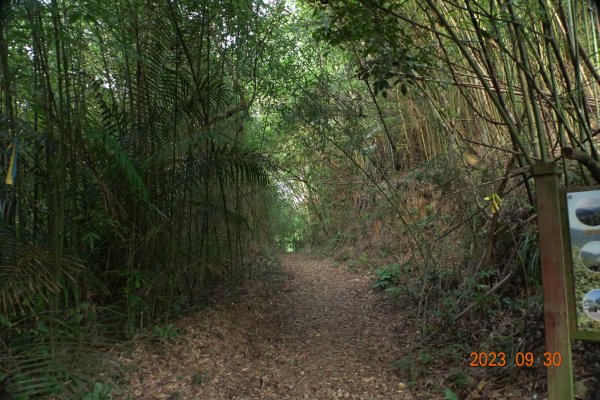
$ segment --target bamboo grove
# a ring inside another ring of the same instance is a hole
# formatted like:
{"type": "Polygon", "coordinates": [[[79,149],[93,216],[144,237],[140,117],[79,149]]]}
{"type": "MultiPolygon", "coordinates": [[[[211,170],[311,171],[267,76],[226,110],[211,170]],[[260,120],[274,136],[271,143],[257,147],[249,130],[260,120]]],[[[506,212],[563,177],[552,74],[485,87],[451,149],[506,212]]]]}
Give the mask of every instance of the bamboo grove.
{"type": "Polygon", "coordinates": [[[565,185],[591,183],[590,172],[574,160],[597,163],[600,67],[598,10],[592,2],[580,0],[425,0],[421,1],[349,0],[345,1],[151,0],[13,0],[0,2],[0,348],[0,379],[15,396],[59,395],[68,398],[90,391],[96,381],[111,382],[117,368],[97,354],[82,356],[74,351],[128,336],[212,299],[214,287],[226,287],[230,293],[251,272],[255,250],[274,241],[288,247],[328,243],[337,254],[350,247],[349,256],[376,249],[411,267],[403,288],[413,300],[424,326],[437,324],[428,305],[460,320],[471,308],[479,276],[514,283],[516,297],[536,292],[528,286],[539,276],[533,219],[534,194],[528,167],[541,160],[560,163],[565,185]],[[509,247],[515,255],[498,262],[509,247]],[[499,213],[489,199],[503,201],[499,213]],[[449,290],[435,303],[435,292],[449,290]]]}
{"type": "Polygon", "coordinates": [[[297,123],[329,144],[319,155],[330,171],[317,173],[314,168],[306,176],[317,176],[312,182],[319,201],[318,214],[329,217],[312,234],[336,239],[331,248],[339,259],[361,265],[375,252],[395,261],[385,273],[396,283],[387,289],[405,305],[410,305],[423,330],[422,341],[439,340],[440,325],[452,323],[456,333],[448,343],[469,335],[478,346],[500,346],[481,332],[492,332],[495,337],[522,335],[517,350],[535,345],[535,333],[541,325],[539,253],[536,240],[535,195],[529,168],[538,161],[552,161],[561,165],[564,185],[587,185],[597,181],[583,164],[597,165],[598,103],[598,9],[593,1],[443,1],[404,2],[359,0],[344,2],[310,1],[316,38],[345,53],[351,69],[337,68],[313,90],[323,96],[308,96],[294,106],[305,119],[297,123]],[[516,324],[513,332],[478,319],[477,315],[504,316],[516,324]],[[346,98],[331,94],[332,83],[328,80],[352,79],[346,98]],[[319,109],[321,121],[329,117],[330,126],[314,125],[315,108],[319,109]],[[334,125],[351,134],[339,134],[334,125]],[[469,324],[480,327],[475,333],[469,324]]]}
{"type": "Polygon", "coordinates": [[[209,299],[207,290],[224,281],[232,290],[248,273],[248,248],[265,236],[271,162],[249,146],[243,126],[260,84],[258,65],[268,37],[268,6],[246,2],[142,2],[16,1],[1,3],[2,115],[2,172],[15,180],[3,182],[0,192],[0,315],[1,380],[10,372],[11,393],[23,396],[58,393],[69,378],[67,366],[77,357],[75,349],[100,337],[125,337],[154,322],[209,299]]]}
{"type": "MultiPolygon", "coordinates": [[[[398,170],[421,160],[433,160],[442,155],[454,159],[474,155],[474,162],[495,163],[501,160],[505,167],[491,169],[499,182],[519,175],[533,206],[533,192],[527,170],[536,161],[556,161],[561,162],[565,184],[590,182],[589,173],[567,159],[573,159],[571,148],[583,150],[594,160],[598,160],[595,136],[598,132],[598,10],[592,2],[514,1],[430,1],[407,4],[390,1],[353,1],[348,3],[330,2],[315,4],[314,13],[320,17],[319,37],[336,46],[347,49],[354,55],[359,77],[367,86],[382,124],[377,153],[367,156],[367,163],[381,172],[398,170]],[[419,114],[430,113],[421,123],[409,121],[415,112],[419,114]],[[416,101],[420,103],[407,110],[406,105],[416,101]],[[416,130],[405,129],[411,122],[416,130]]],[[[422,239],[415,236],[415,249],[422,239]]],[[[500,184],[506,191],[512,185],[500,184]]],[[[400,204],[401,215],[407,213],[400,204]]],[[[490,190],[498,191],[497,185],[490,190]]]]}

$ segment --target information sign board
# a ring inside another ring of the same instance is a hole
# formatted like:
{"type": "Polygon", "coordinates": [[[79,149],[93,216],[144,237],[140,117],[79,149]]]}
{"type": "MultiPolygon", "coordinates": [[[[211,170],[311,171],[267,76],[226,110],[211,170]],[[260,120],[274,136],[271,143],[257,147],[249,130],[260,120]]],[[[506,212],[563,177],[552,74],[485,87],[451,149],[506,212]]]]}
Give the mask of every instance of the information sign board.
{"type": "Polygon", "coordinates": [[[573,277],[574,303],[576,315],[576,332],[600,333],[600,190],[590,190],[586,191],[566,192],[570,245],[570,253],[573,277]]]}

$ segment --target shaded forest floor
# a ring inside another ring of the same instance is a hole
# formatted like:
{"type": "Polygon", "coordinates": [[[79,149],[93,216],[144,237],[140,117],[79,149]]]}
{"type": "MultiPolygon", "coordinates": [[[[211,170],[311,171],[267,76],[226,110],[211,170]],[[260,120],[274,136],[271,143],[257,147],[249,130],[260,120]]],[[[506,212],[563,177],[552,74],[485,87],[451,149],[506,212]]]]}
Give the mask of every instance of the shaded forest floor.
{"type": "Polygon", "coordinates": [[[344,267],[336,267],[334,263],[300,254],[287,254],[280,257],[284,269],[264,279],[252,282],[237,301],[224,307],[217,307],[177,322],[181,335],[167,342],[143,340],[135,341],[132,353],[121,358],[126,367],[131,397],[138,399],[333,399],[338,398],[361,399],[413,399],[408,389],[390,367],[399,341],[398,326],[391,319],[394,314],[383,294],[372,292],[372,279],[364,274],[353,273],[344,267]]]}
{"type": "MultiPolygon", "coordinates": [[[[394,306],[384,294],[372,290],[373,278],[364,273],[354,272],[333,262],[300,254],[285,254],[280,256],[282,267],[245,286],[235,303],[212,307],[194,316],[183,318],[176,323],[178,335],[170,338],[137,339],[128,351],[118,355],[125,367],[129,398],[185,400],[200,399],[378,399],[444,399],[444,365],[439,365],[418,380],[418,385],[406,385],[402,377],[389,364],[407,354],[413,331],[401,307],[394,306]]],[[[516,390],[491,397],[471,394],[468,398],[523,398],[516,390]]]]}

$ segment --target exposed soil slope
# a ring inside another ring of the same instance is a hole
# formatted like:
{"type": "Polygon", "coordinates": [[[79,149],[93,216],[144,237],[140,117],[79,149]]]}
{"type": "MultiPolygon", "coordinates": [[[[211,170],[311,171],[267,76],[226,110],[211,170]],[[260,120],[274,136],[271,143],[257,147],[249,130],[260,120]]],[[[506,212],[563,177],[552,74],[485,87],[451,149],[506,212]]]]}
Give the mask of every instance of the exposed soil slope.
{"type": "Polygon", "coordinates": [[[408,389],[392,371],[388,362],[394,360],[399,341],[397,325],[390,319],[393,314],[383,295],[371,291],[371,282],[367,276],[349,271],[330,262],[300,254],[281,255],[284,276],[278,279],[250,285],[237,303],[205,312],[178,322],[182,335],[166,342],[141,340],[135,344],[132,354],[123,360],[129,367],[130,396],[138,399],[341,399],[414,399],[408,389]]]}

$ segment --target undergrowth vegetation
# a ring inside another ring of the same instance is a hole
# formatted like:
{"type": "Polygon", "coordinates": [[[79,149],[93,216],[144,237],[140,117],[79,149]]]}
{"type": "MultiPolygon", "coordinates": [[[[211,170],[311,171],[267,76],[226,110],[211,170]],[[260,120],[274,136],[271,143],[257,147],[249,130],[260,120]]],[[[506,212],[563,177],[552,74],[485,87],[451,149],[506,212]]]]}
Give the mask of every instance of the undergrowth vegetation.
{"type": "MultiPolygon", "coordinates": [[[[409,309],[416,335],[406,359],[398,362],[399,369],[425,371],[430,367],[415,355],[429,353],[431,346],[446,346],[448,390],[455,396],[478,395],[478,386],[486,372],[469,369],[465,360],[471,351],[539,351],[543,348],[542,291],[534,188],[529,166],[540,161],[557,162],[565,186],[591,183],[591,173],[572,161],[570,147],[581,149],[596,161],[598,81],[596,7],[582,3],[544,1],[519,3],[486,1],[401,3],[381,1],[325,2],[307,1],[315,29],[312,35],[324,47],[322,60],[329,68],[315,68],[314,79],[290,105],[285,127],[311,138],[314,154],[304,154],[295,170],[304,171],[296,178],[304,182],[311,242],[353,269],[362,268],[375,272],[375,288],[385,291],[403,309],[409,309]],[[340,54],[346,54],[345,63],[339,63],[340,54]]],[[[510,386],[521,375],[516,372],[489,371],[510,386]]],[[[542,388],[535,382],[530,394],[542,388]]]]}
{"type": "MultiPolygon", "coordinates": [[[[600,93],[598,11],[591,2],[546,0],[517,2],[488,0],[400,2],[382,0],[322,1],[134,1],[0,1],[0,171],[3,181],[0,187],[0,390],[17,399],[41,397],[105,399],[117,388],[118,365],[101,355],[105,346],[146,331],[156,341],[167,341],[179,336],[172,318],[202,308],[215,299],[234,295],[242,281],[261,273],[264,247],[317,250],[350,267],[375,272],[374,288],[382,290],[407,310],[415,334],[406,357],[393,365],[417,380],[431,367],[434,341],[447,362],[446,397],[476,393],[479,372],[465,369],[465,359],[472,350],[536,351],[542,344],[541,280],[534,190],[530,167],[539,162],[556,162],[565,186],[591,183],[596,161],[600,93]]],[[[512,385],[516,372],[491,371],[512,385]]]]}
{"type": "Polygon", "coordinates": [[[109,398],[117,378],[119,366],[103,355],[106,347],[150,329],[155,340],[168,340],[178,334],[171,323],[172,318],[200,308],[220,297],[235,296],[236,287],[253,273],[262,247],[270,241],[277,227],[267,209],[280,197],[274,185],[275,163],[246,132],[245,123],[261,89],[266,95],[263,53],[270,50],[274,17],[284,9],[279,4],[198,3],[86,2],[68,1],[4,1],[0,3],[0,43],[2,112],[0,135],[0,336],[0,392],[16,399],[47,397],[70,399],[109,398]]]}

